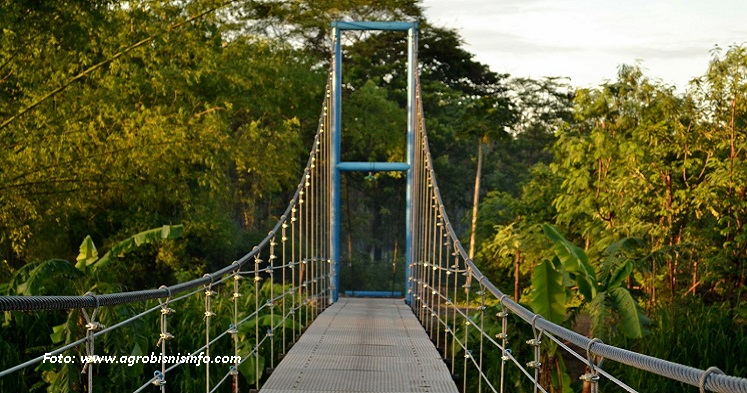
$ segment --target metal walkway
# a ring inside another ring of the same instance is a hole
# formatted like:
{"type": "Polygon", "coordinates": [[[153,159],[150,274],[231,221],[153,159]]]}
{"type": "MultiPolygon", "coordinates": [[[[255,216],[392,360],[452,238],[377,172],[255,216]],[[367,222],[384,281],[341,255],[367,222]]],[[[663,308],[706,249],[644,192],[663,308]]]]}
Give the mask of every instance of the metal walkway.
{"type": "Polygon", "coordinates": [[[261,389],[261,393],[310,392],[458,392],[448,369],[434,346],[410,309],[401,299],[362,299],[340,298],[338,302],[327,309],[318,317],[288,353],[261,389]]]}

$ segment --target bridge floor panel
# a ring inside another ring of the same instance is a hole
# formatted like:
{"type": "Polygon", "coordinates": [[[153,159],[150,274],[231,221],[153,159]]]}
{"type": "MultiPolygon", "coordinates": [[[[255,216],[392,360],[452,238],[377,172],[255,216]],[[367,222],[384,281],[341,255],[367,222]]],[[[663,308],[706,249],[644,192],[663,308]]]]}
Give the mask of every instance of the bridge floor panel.
{"type": "Polygon", "coordinates": [[[458,393],[449,371],[418,321],[406,304],[400,299],[368,299],[342,298],[317,318],[288,353],[261,389],[261,393],[336,392],[383,392],[388,393],[409,392],[458,393]]]}

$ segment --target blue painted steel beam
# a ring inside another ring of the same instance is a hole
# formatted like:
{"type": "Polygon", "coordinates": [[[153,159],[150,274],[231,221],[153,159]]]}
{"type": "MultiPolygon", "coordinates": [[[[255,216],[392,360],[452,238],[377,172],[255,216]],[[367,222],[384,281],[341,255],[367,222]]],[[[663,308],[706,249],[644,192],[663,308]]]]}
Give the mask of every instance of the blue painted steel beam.
{"type": "Polygon", "coordinates": [[[337,302],[339,294],[340,282],[340,228],[341,200],[340,173],[337,167],[341,157],[341,111],[342,67],[341,30],[335,27],[334,32],[334,54],[332,90],[331,149],[330,155],[332,188],[331,193],[331,205],[330,224],[331,228],[330,235],[331,239],[330,250],[332,275],[331,290],[332,301],[337,302]]]}
{"type": "Polygon", "coordinates": [[[349,290],[344,291],[345,296],[352,297],[364,297],[387,298],[393,298],[402,297],[402,292],[398,291],[365,291],[349,290]]]}
{"type": "Polygon", "coordinates": [[[369,22],[363,21],[357,22],[332,21],[332,27],[339,30],[372,30],[403,31],[408,31],[411,29],[417,29],[418,22],[369,22]]]}
{"type": "MultiPolygon", "coordinates": [[[[332,302],[338,301],[340,282],[340,204],[340,174],[341,170],[385,171],[392,171],[396,170],[407,171],[407,175],[405,240],[406,288],[411,286],[409,279],[411,275],[409,266],[412,262],[412,242],[413,216],[412,203],[414,182],[412,169],[415,154],[414,143],[417,126],[416,114],[415,85],[417,66],[417,56],[418,22],[350,22],[332,21],[334,40],[334,54],[332,92],[331,163],[331,176],[332,180],[330,226],[330,254],[332,265],[332,302]],[[408,55],[407,154],[407,163],[341,163],[341,119],[342,63],[341,34],[342,30],[391,30],[408,32],[408,55]]],[[[411,302],[411,295],[406,301],[411,302]]]]}
{"type": "Polygon", "coordinates": [[[402,171],[409,171],[410,165],[405,162],[341,162],[337,164],[337,169],[340,171],[355,172],[379,172],[402,171]]]}
{"type": "Polygon", "coordinates": [[[414,175],[412,167],[415,159],[415,133],[417,129],[416,104],[416,83],[418,36],[417,23],[408,28],[408,66],[407,70],[408,82],[407,117],[407,162],[411,169],[407,173],[405,232],[405,286],[406,300],[407,304],[411,304],[412,300],[412,295],[410,290],[412,283],[410,279],[412,273],[410,267],[412,263],[413,247],[412,235],[414,218],[413,219],[414,212],[412,208],[413,203],[414,181],[414,175]]]}

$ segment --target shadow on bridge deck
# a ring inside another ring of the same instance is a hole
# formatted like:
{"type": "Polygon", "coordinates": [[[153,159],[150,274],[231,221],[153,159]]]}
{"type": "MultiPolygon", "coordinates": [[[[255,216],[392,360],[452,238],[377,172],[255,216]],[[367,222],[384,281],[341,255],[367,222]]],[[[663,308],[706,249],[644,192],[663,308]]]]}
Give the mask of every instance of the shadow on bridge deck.
{"type": "Polygon", "coordinates": [[[318,317],[288,353],[261,389],[261,393],[302,392],[442,392],[457,393],[457,388],[439,354],[408,306],[400,299],[362,299],[342,298],[318,317]]]}

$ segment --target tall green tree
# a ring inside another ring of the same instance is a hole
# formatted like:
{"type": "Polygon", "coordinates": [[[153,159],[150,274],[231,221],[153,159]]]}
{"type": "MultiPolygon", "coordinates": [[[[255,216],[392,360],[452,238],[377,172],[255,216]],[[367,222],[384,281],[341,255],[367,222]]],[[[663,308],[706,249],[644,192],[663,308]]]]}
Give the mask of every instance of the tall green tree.
{"type": "Polygon", "coordinates": [[[464,114],[464,131],[477,140],[477,160],[473,193],[469,248],[468,254],[470,259],[474,259],[476,243],[476,233],[478,209],[480,198],[480,184],[482,176],[483,150],[485,145],[498,139],[508,139],[507,129],[514,119],[514,113],[511,109],[510,101],[504,98],[500,98],[494,94],[487,96],[481,96],[467,102],[468,107],[464,114]]]}
{"type": "Polygon", "coordinates": [[[744,289],[747,283],[747,230],[745,224],[747,220],[747,49],[743,46],[732,46],[725,52],[715,49],[713,58],[704,76],[695,80],[694,84],[696,97],[702,102],[698,129],[702,139],[698,149],[702,168],[699,175],[701,181],[694,193],[699,216],[710,219],[710,223],[716,232],[712,235],[715,245],[713,254],[705,259],[707,272],[700,281],[695,271],[693,277],[693,289],[702,282],[733,301],[746,295],[744,289]]]}
{"type": "MultiPolygon", "coordinates": [[[[303,141],[308,140],[316,125],[325,72],[311,67],[316,61],[284,44],[256,37],[240,37],[211,12],[212,2],[166,2],[105,6],[90,2],[90,11],[74,8],[83,16],[59,21],[50,33],[40,31],[39,47],[15,45],[13,30],[29,32],[35,27],[35,19],[13,18],[4,36],[14,53],[6,55],[3,65],[10,76],[2,82],[3,101],[0,105],[4,120],[11,120],[0,131],[3,165],[0,175],[0,247],[10,270],[32,260],[72,254],[76,248],[71,240],[89,233],[99,240],[165,223],[184,222],[196,239],[202,238],[230,254],[239,253],[237,237],[242,229],[255,230],[257,217],[265,217],[286,203],[285,192],[295,182],[303,141]],[[102,64],[98,69],[75,79],[92,64],[102,64]],[[88,40],[78,39],[80,30],[87,31],[88,40]],[[51,98],[43,99],[62,86],[66,87],[51,98]],[[272,199],[281,192],[283,202],[272,199]],[[280,165],[265,165],[271,161],[284,163],[280,165]],[[260,143],[268,149],[255,149],[260,143]],[[299,160],[279,159],[290,156],[299,160]]],[[[5,17],[41,12],[33,5],[12,5],[5,17]]],[[[226,258],[218,252],[200,258],[226,258]]],[[[51,14],[69,11],[50,9],[51,14]]]]}
{"type": "Polygon", "coordinates": [[[604,85],[601,89],[582,89],[577,92],[575,122],[561,130],[555,149],[558,159],[554,169],[565,178],[561,192],[555,201],[559,224],[572,226],[591,253],[599,253],[622,236],[649,239],[651,250],[659,253],[664,258],[652,258],[647,286],[652,299],[656,299],[656,277],[660,263],[665,262],[669,283],[669,295],[673,296],[676,279],[677,253],[671,251],[697,239],[688,236],[687,226],[693,223],[692,190],[697,181],[692,177],[691,168],[705,157],[699,153],[692,154],[695,116],[693,103],[689,99],[677,96],[668,88],[646,78],[638,67],[621,66],[617,82],[604,85]]]}

